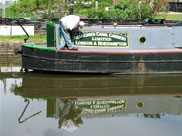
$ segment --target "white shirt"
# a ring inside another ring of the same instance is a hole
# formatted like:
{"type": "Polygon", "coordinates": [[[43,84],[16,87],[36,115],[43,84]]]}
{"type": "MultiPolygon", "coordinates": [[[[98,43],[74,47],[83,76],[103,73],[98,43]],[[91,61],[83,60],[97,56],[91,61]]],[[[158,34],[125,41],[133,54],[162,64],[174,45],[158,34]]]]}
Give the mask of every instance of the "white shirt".
{"type": "Polygon", "coordinates": [[[67,131],[71,132],[77,129],[78,129],[78,127],[74,125],[74,123],[70,120],[68,120],[64,122],[61,128],[67,131]]]}
{"type": "Polygon", "coordinates": [[[63,24],[65,27],[70,29],[71,30],[77,27],[80,20],[80,17],[76,15],[69,15],[64,17],[61,19],[61,20],[63,24]]]}

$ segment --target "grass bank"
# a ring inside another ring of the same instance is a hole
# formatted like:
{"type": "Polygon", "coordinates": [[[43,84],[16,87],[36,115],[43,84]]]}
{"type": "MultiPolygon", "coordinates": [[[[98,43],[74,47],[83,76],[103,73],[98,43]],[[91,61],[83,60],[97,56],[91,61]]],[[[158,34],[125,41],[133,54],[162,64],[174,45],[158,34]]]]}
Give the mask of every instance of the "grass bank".
{"type": "Polygon", "coordinates": [[[154,17],[155,19],[159,19],[172,20],[182,20],[182,14],[179,14],[175,13],[177,14],[173,13],[175,14],[171,13],[161,13],[159,14],[154,17]]]}
{"type": "MultiPolygon", "coordinates": [[[[23,43],[24,42],[24,38],[27,36],[25,35],[21,36],[0,36],[0,43],[23,43]]],[[[35,43],[46,43],[46,35],[33,35],[35,36],[30,36],[29,40],[27,42],[33,41],[31,42],[35,43]]]]}

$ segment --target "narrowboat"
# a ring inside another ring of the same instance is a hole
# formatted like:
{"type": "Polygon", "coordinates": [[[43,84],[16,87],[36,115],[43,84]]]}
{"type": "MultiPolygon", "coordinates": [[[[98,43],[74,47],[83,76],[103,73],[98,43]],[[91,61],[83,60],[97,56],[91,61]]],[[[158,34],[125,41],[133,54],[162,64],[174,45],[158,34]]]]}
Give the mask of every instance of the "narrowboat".
{"type": "Polygon", "coordinates": [[[25,43],[21,45],[22,49],[21,53],[22,59],[22,67],[25,71],[29,70],[40,71],[61,72],[66,73],[70,72],[73,73],[96,73],[119,74],[151,74],[174,73],[182,73],[182,22],[180,21],[167,21],[163,20],[162,23],[155,23],[155,21],[150,21],[148,20],[143,23],[135,24],[123,24],[119,22],[115,22],[106,24],[87,24],[82,30],[81,28],[81,33],[76,32],[74,36],[71,36],[75,45],[78,46],[78,50],[62,50],[56,49],[56,45],[60,44],[59,31],[59,24],[53,23],[47,23],[47,44],[43,45],[36,44],[30,43],[25,43]]]}

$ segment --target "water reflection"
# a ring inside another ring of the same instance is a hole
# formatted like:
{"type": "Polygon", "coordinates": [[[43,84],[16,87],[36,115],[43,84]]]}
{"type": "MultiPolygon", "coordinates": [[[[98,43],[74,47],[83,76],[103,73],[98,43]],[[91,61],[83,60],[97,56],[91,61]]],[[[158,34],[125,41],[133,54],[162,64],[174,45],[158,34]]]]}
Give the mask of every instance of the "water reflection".
{"type": "Polygon", "coordinates": [[[38,112],[33,114],[32,115],[28,117],[23,120],[21,119],[23,116],[27,108],[30,103],[30,100],[29,99],[25,99],[25,102],[27,102],[27,104],[24,109],[22,113],[18,119],[18,122],[21,123],[22,123],[31,118],[41,113],[41,111],[38,112]]]}
{"type": "MultiPolygon", "coordinates": [[[[182,119],[181,114],[182,116],[182,75],[125,75],[121,76],[79,75],[56,75],[32,73],[20,74],[0,75],[2,90],[4,90],[4,94],[10,92],[15,97],[20,97],[24,99],[24,104],[16,117],[18,122],[22,124],[35,119],[45,112],[47,119],[56,119],[56,128],[59,130],[64,130],[69,131],[81,130],[74,135],[86,135],[90,128],[94,128],[94,126],[101,127],[96,124],[107,127],[106,123],[101,123],[100,119],[109,120],[125,128],[124,124],[118,121],[123,117],[129,121],[138,121],[135,118],[139,118],[145,119],[145,124],[148,119],[165,121],[164,120],[170,120],[171,116],[173,121],[175,118],[182,119]],[[32,111],[31,103],[38,106],[40,101],[44,101],[46,108],[44,109],[37,109],[30,112],[29,107],[32,111]],[[127,117],[134,117],[133,120],[127,117]],[[37,100],[36,104],[33,100],[37,100]]],[[[174,134],[172,130],[173,135],[178,135],[181,130],[179,125],[182,125],[182,122],[174,121],[174,123],[168,123],[164,125],[176,130],[174,134]]],[[[49,130],[46,129],[42,135],[47,135],[47,133],[54,135],[58,135],[57,131],[49,130]]],[[[172,134],[166,129],[162,135],[172,134]]],[[[110,128],[103,134],[107,135],[107,131],[114,131],[110,128]]],[[[139,130],[141,131],[144,125],[140,125],[139,130]]],[[[129,131],[124,134],[135,134],[129,131]]],[[[113,125],[109,127],[117,128],[118,126],[113,125]]],[[[94,132],[97,136],[97,132],[94,132]]],[[[120,131],[119,129],[117,135],[120,131]]]]}

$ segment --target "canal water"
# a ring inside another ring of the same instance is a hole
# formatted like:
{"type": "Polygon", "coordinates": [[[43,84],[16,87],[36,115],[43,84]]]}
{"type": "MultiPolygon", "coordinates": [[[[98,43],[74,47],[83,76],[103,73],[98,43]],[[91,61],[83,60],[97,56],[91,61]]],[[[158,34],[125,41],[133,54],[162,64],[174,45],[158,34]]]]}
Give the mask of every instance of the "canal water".
{"type": "Polygon", "coordinates": [[[139,136],[180,136],[182,132],[182,74],[152,75],[76,75],[37,73],[0,73],[0,136],[117,136],[121,135],[128,136],[132,135],[139,136]]]}

